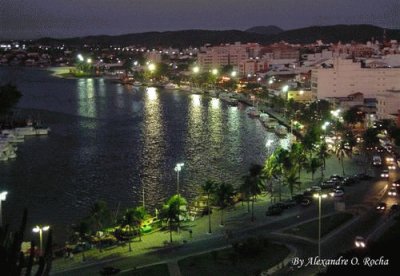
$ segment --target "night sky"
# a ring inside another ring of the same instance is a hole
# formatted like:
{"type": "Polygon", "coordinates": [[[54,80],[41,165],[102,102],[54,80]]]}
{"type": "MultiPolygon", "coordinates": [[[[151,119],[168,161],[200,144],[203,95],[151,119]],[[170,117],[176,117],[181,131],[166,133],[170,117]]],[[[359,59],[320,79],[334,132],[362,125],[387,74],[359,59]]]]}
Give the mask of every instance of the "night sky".
{"type": "Polygon", "coordinates": [[[193,29],[209,29],[216,30],[237,29],[241,30],[260,25],[275,25],[286,30],[316,25],[351,24],[371,24],[383,27],[400,29],[400,0],[0,0],[0,39],[52,37],[69,37],[102,34],[110,35],[151,31],[159,31],[193,29]]]}

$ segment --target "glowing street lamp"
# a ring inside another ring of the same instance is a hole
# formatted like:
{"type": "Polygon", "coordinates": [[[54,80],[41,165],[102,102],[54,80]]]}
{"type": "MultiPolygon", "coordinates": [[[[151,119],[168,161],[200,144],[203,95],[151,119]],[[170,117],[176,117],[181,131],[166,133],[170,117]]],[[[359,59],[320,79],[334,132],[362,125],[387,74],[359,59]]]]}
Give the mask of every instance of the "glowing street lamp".
{"type": "Polygon", "coordinates": [[[196,74],[199,73],[200,69],[198,66],[194,66],[196,67],[193,67],[192,71],[194,71],[192,72],[196,74]]]}
{"type": "Polygon", "coordinates": [[[155,64],[151,63],[149,63],[148,66],[148,68],[150,72],[154,72],[156,68],[155,64]]]}
{"type": "Polygon", "coordinates": [[[2,201],[5,201],[6,199],[6,197],[8,193],[7,191],[4,191],[0,193],[0,226],[2,226],[2,201]]]}
{"type": "Polygon", "coordinates": [[[92,63],[92,59],[90,58],[88,58],[87,61],[88,64],[92,63]]]}
{"type": "Polygon", "coordinates": [[[218,69],[212,69],[211,73],[216,76],[218,73],[218,69]]]}
{"type": "Polygon", "coordinates": [[[174,169],[175,171],[176,173],[177,171],[177,193],[179,197],[179,174],[181,170],[184,165],[184,163],[177,163],[174,169]]]}
{"type": "Polygon", "coordinates": [[[43,231],[48,231],[50,227],[51,226],[39,226],[37,225],[36,227],[32,229],[33,232],[38,233],[39,233],[40,245],[39,249],[40,251],[40,255],[42,255],[43,245],[43,236],[42,238],[43,231]]]}
{"type": "Polygon", "coordinates": [[[320,242],[321,238],[321,199],[324,199],[328,197],[328,195],[327,194],[317,193],[312,195],[314,198],[318,198],[318,208],[319,212],[318,229],[318,257],[321,258],[321,246],[320,242]]]}
{"type": "Polygon", "coordinates": [[[77,57],[79,60],[79,61],[83,62],[84,60],[83,56],[81,55],[83,54],[78,54],[77,57]]]}
{"type": "Polygon", "coordinates": [[[231,77],[236,77],[237,76],[237,72],[236,71],[232,71],[231,73],[231,77]]]}
{"type": "Polygon", "coordinates": [[[177,174],[177,187],[178,203],[178,208],[179,212],[178,217],[178,234],[180,230],[180,199],[179,182],[179,174],[181,170],[184,165],[184,163],[177,163],[174,169],[177,174]]]}

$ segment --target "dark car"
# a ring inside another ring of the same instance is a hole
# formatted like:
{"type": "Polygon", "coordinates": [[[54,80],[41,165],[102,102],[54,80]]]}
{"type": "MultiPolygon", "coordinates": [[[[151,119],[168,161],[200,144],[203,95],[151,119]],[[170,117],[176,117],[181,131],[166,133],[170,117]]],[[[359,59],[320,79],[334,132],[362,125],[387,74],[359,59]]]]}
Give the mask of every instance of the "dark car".
{"type": "Polygon", "coordinates": [[[325,189],[329,188],[333,188],[335,186],[340,183],[339,180],[328,179],[330,180],[326,180],[321,183],[321,188],[325,189]]]}
{"type": "Polygon", "coordinates": [[[266,212],[266,216],[279,215],[283,212],[283,208],[279,207],[275,205],[271,205],[273,206],[270,206],[266,212]]]}
{"type": "Polygon", "coordinates": [[[101,275],[111,275],[118,274],[121,270],[117,268],[111,267],[103,267],[101,271],[100,272],[101,275]]]}
{"type": "Polygon", "coordinates": [[[341,184],[345,186],[349,186],[356,183],[356,178],[354,177],[345,177],[341,182],[341,184]]]}
{"type": "Polygon", "coordinates": [[[330,180],[337,181],[342,181],[343,179],[343,177],[339,175],[335,174],[334,174],[330,176],[330,180]]]}
{"type": "Polygon", "coordinates": [[[380,212],[384,212],[386,210],[387,206],[388,205],[384,202],[380,202],[379,204],[378,202],[378,206],[377,204],[376,210],[380,212]]]}
{"type": "Polygon", "coordinates": [[[305,207],[309,206],[310,204],[311,206],[312,200],[309,198],[304,198],[301,202],[300,204],[305,207]]]}
{"type": "Polygon", "coordinates": [[[289,208],[295,207],[297,205],[297,201],[293,199],[289,200],[286,200],[282,202],[287,210],[288,207],[289,208]]]}
{"type": "Polygon", "coordinates": [[[302,194],[297,194],[293,196],[292,199],[293,200],[298,204],[302,203],[300,202],[306,197],[302,194]]]}
{"type": "Polygon", "coordinates": [[[353,176],[356,177],[354,178],[361,180],[368,180],[373,178],[373,177],[367,174],[363,173],[359,173],[353,176]]]}
{"type": "Polygon", "coordinates": [[[396,203],[392,205],[390,209],[391,214],[392,213],[395,213],[399,211],[400,211],[400,205],[396,203]]]}

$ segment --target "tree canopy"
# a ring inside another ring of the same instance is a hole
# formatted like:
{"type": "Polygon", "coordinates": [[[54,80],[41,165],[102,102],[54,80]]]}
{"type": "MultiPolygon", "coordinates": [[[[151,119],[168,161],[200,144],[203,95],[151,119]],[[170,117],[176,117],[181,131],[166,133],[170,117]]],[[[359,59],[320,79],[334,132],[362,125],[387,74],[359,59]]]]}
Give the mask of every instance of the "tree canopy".
{"type": "Polygon", "coordinates": [[[22,95],[18,90],[16,86],[10,83],[7,84],[2,86],[0,86],[0,114],[4,114],[6,113],[17,104],[22,95]]]}

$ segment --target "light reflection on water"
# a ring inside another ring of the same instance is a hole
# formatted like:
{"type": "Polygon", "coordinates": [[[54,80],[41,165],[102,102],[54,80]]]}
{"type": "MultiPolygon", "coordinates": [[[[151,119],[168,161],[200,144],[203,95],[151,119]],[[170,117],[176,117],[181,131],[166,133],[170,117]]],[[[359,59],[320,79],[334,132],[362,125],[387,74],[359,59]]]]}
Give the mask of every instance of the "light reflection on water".
{"type": "MultiPolygon", "coordinates": [[[[251,163],[263,163],[267,154],[265,139],[274,139],[271,151],[279,144],[274,134],[267,132],[258,121],[248,117],[242,106],[232,107],[217,99],[198,95],[190,95],[184,92],[126,87],[100,79],[89,79],[67,80],[49,77],[45,71],[23,70],[16,75],[17,85],[24,95],[19,104],[20,108],[31,108],[53,129],[49,137],[33,137],[20,144],[16,159],[0,164],[0,189],[6,189],[10,192],[4,207],[6,220],[17,223],[23,206],[28,206],[32,223],[48,223],[55,226],[58,231],[63,231],[65,226],[83,217],[96,200],[104,199],[115,212],[118,205],[121,213],[123,208],[142,205],[142,187],[145,187],[145,204],[151,211],[167,198],[176,192],[176,174],[173,169],[177,162],[185,163],[180,175],[181,194],[191,200],[198,194],[199,186],[208,179],[228,182],[236,186],[241,184],[241,176],[246,173],[251,163]]],[[[5,72],[0,67],[0,77],[5,72]]]]}

